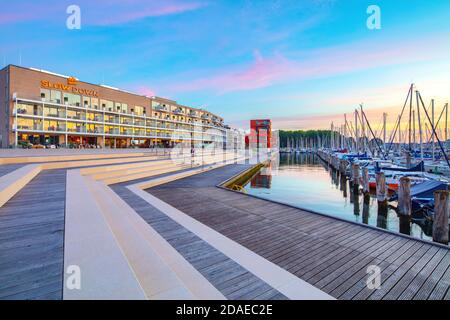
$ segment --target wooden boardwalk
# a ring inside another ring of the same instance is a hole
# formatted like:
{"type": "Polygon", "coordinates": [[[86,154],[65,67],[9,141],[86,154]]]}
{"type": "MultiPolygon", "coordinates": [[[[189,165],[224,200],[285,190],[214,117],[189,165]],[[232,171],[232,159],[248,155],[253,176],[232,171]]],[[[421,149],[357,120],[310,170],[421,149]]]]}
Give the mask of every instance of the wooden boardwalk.
{"type": "Polygon", "coordinates": [[[22,164],[12,164],[8,165],[0,165],[0,177],[5,175],[17,169],[18,169],[24,165],[22,164]]]}
{"type": "Polygon", "coordinates": [[[285,296],[232,260],[203,240],[136,195],[125,187],[131,183],[113,184],[112,189],[124,200],[152,227],[213,285],[228,299],[240,299],[249,300],[254,299],[275,300],[286,299],[285,296]]]}
{"type": "Polygon", "coordinates": [[[63,252],[66,170],[50,170],[42,172],[5,204],[0,209],[0,299],[62,299],[63,271],[63,252]]]}
{"type": "Polygon", "coordinates": [[[324,216],[215,187],[221,182],[248,167],[244,165],[230,165],[225,167],[149,189],[147,191],[201,222],[207,225],[295,275],[339,299],[450,299],[450,249],[413,239],[324,216]],[[381,269],[381,289],[371,291],[367,286],[367,266],[376,265],[381,269]]]}

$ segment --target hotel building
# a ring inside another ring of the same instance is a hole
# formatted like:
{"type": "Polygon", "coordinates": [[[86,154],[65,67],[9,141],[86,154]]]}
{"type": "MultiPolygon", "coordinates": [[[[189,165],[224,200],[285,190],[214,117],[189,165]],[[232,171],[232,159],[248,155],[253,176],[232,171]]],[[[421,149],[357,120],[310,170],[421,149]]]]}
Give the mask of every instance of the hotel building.
{"type": "Polygon", "coordinates": [[[24,145],[56,145],[67,146],[90,145],[113,148],[123,148],[135,145],[142,147],[161,146],[159,147],[170,147],[179,142],[193,143],[226,143],[230,129],[224,123],[222,118],[206,110],[180,105],[175,101],[158,97],[149,97],[102,85],[96,85],[80,81],[73,77],[64,76],[41,70],[10,65],[0,71],[0,144],[2,148],[24,145]]]}

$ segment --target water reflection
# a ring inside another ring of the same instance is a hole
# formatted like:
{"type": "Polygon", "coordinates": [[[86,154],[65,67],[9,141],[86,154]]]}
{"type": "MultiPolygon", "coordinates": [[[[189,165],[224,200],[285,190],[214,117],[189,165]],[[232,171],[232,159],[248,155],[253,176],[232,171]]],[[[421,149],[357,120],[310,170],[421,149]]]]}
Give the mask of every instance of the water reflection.
{"type": "Polygon", "coordinates": [[[408,217],[400,217],[390,206],[378,205],[375,195],[355,193],[352,185],[346,178],[330,168],[316,156],[312,154],[281,154],[275,163],[256,175],[252,179],[245,187],[247,193],[297,206],[302,208],[309,209],[342,218],[410,235],[416,237],[430,240],[431,233],[423,231],[431,231],[428,221],[420,221],[420,226],[408,217]]]}

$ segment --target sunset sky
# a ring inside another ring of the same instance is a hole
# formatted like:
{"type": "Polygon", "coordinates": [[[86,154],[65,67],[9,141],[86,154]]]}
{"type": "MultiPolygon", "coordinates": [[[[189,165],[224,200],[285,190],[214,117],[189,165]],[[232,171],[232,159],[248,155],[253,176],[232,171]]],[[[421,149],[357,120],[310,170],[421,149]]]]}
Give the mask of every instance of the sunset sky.
{"type": "Polygon", "coordinates": [[[248,129],[248,120],[254,118],[271,118],[278,129],[328,128],[331,122],[342,122],[344,113],[351,113],[360,103],[364,104],[375,126],[379,124],[382,112],[388,112],[391,122],[395,119],[401,108],[411,82],[415,83],[427,103],[434,97],[439,110],[450,97],[450,1],[446,0],[275,0],[271,1],[229,0],[175,0],[163,1],[141,0],[108,0],[98,1],[76,0],[58,0],[12,1],[0,0],[0,63],[33,67],[73,76],[87,82],[102,83],[143,94],[166,97],[187,105],[203,107],[224,117],[232,125],[248,129]],[[73,3],[81,8],[81,30],[69,30],[66,26],[66,8],[73,3]],[[366,8],[373,3],[381,7],[381,30],[368,30],[366,8]]]}

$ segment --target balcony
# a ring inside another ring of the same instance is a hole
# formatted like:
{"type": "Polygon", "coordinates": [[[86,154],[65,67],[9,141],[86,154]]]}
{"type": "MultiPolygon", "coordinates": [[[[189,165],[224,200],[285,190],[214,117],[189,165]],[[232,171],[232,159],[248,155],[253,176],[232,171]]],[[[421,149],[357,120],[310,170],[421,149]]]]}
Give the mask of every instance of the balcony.
{"type": "Polygon", "coordinates": [[[105,122],[112,123],[117,123],[118,125],[119,121],[119,118],[107,118],[106,117],[105,122]]]}
{"type": "Polygon", "coordinates": [[[173,113],[178,114],[184,114],[184,111],[180,108],[178,108],[174,110],[173,113]]]}
{"type": "Polygon", "coordinates": [[[53,126],[48,126],[46,129],[45,127],[45,131],[63,132],[67,131],[66,130],[65,126],[55,126],[51,125],[53,126]]]}
{"type": "Polygon", "coordinates": [[[86,120],[86,117],[83,115],[68,115],[67,118],[69,119],[82,120],[86,120]]]}
{"type": "Polygon", "coordinates": [[[46,114],[43,114],[47,117],[58,118],[65,118],[65,112],[50,112],[46,114]]]}
{"type": "Polygon", "coordinates": [[[158,106],[154,106],[154,109],[160,111],[167,111],[167,108],[166,107],[161,105],[156,105],[158,106]]]}
{"type": "Polygon", "coordinates": [[[101,128],[96,128],[94,129],[89,129],[88,128],[87,133],[96,134],[101,134],[103,133],[103,129],[101,128]]]}
{"type": "Polygon", "coordinates": [[[203,119],[209,119],[209,114],[204,114],[200,117],[203,119]]]}
{"type": "Polygon", "coordinates": [[[119,132],[119,129],[109,129],[105,132],[108,134],[119,134],[120,130],[119,132]]]}
{"type": "Polygon", "coordinates": [[[81,133],[86,133],[86,128],[84,127],[78,127],[74,128],[70,128],[66,131],[70,132],[81,133]]]}

